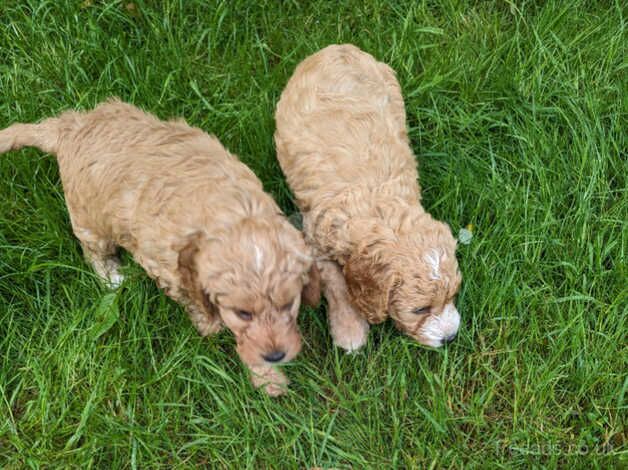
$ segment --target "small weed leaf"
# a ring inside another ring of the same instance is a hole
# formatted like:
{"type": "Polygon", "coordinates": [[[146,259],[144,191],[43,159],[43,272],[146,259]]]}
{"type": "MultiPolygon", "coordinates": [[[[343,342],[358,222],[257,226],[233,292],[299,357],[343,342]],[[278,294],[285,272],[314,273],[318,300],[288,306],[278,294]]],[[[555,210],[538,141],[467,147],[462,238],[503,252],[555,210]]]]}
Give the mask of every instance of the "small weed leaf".
{"type": "Polygon", "coordinates": [[[115,292],[111,292],[106,294],[102,297],[95,314],[95,320],[94,324],[90,330],[90,334],[95,341],[108,331],[117,321],[119,317],[119,311],[117,303],[117,296],[115,292]]]}
{"type": "Polygon", "coordinates": [[[472,231],[466,228],[462,228],[459,230],[458,239],[459,243],[464,245],[468,245],[472,242],[473,235],[472,231]]]}

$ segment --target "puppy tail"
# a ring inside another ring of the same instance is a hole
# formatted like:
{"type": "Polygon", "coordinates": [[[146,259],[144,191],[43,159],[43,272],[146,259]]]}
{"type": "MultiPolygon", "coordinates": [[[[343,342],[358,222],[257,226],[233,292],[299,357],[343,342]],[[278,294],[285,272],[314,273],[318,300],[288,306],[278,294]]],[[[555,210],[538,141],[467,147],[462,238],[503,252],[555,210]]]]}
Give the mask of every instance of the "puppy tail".
{"type": "Polygon", "coordinates": [[[52,118],[43,121],[37,124],[32,124],[16,123],[0,131],[0,154],[13,150],[17,150],[26,147],[35,147],[45,152],[55,154],[58,148],[59,132],[58,118],[52,118]]]}

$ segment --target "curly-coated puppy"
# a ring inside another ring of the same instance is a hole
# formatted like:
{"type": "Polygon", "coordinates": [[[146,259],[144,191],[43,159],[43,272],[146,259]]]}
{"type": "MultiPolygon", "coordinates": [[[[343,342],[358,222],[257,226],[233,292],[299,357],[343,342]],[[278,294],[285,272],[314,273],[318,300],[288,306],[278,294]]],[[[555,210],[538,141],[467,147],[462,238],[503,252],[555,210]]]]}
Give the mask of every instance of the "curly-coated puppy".
{"type": "Polygon", "coordinates": [[[297,321],[302,289],[306,299],[315,302],[317,295],[317,274],[302,236],[284,217],[273,199],[263,191],[261,184],[252,171],[226,150],[217,139],[179,120],[165,122],[128,104],[113,99],[88,112],[67,112],[37,124],[16,124],[0,132],[0,153],[26,146],[34,146],[56,155],[73,230],[94,270],[111,286],[122,282],[116,250],[119,246],[126,249],[169,296],[183,304],[199,333],[204,336],[219,331],[224,324],[235,334],[239,356],[252,371],[252,381],[272,395],[281,394],[288,380],[271,365],[292,360],[300,350],[301,342],[297,321]]]}
{"type": "Polygon", "coordinates": [[[335,344],[350,351],[365,344],[369,323],[378,323],[390,316],[401,330],[423,344],[437,347],[455,338],[459,325],[459,315],[453,301],[462,280],[455,255],[456,243],[447,225],[432,218],[421,206],[416,160],[410,147],[406,129],[404,104],[399,84],[391,68],[352,45],[332,45],[314,54],[299,64],[283,92],[277,106],[275,138],[278,158],[303,214],[306,241],[314,247],[329,308],[330,329],[335,344]]]}

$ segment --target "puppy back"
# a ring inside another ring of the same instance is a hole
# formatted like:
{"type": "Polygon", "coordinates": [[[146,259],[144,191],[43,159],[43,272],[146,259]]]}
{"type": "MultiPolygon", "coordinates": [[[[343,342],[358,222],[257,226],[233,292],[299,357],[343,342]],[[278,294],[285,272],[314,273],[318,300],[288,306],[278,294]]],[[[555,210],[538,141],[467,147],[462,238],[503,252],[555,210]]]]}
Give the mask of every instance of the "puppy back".
{"type": "Polygon", "coordinates": [[[366,191],[375,191],[381,186],[394,181],[396,185],[410,187],[411,196],[418,197],[416,160],[410,147],[405,122],[406,118],[402,94],[393,69],[352,45],[331,45],[312,55],[299,64],[284,90],[277,105],[275,138],[278,159],[302,210],[308,210],[324,197],[358,185],[364,186],[366,191]]]}

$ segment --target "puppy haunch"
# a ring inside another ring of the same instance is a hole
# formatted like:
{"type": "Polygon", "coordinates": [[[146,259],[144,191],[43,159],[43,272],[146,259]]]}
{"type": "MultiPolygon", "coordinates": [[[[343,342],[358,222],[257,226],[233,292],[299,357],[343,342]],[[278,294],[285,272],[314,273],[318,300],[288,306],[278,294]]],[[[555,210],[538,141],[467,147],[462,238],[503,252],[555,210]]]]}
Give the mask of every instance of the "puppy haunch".
{"type": "Polygon", "coordinates": [[[334,45],[321,50],[299,64],[283,92],[277,106],[275,138],[278,158],[303,214],[306,237],[319,259],[324,293],[328,300],[330,328],[335,343],[351,351],[366,342],[368,323],[378,323],[390,316],[401,330],[425,345],[438,346],[453,339],[459,327],[459,316],[453,302],[461,281],[455,254],[456,243],[447,224],[434,220],[421,206],[416,161],[408,141],[404,104],[399,85],[391,68],[351,45],[334,45]]]}
{"type": "Polygon", "coordinates": [[[169,296],[182,303],[200,334],[206,335],[219,331],[224,324],[235,334],[240,356],[251,369],[254,383],[274,395],[284,391],[287,379],[269,365],[290,360],[299,352],[301,341],[296,321],[302,290],[306,299],[316,303],[318,280],[315,265],[299,231],[291,226],[253,173],[214,138],[180,120],[164,122],[128,104],[113,99],[88,112],[68,112],[37,124],[16,124],[0,132],[0,153],[26,146],[34,146],[56,155],[73,230],[96,272],[112,286],[122,282],[116,250],[119,246],[126,249],[169,296]]]}

